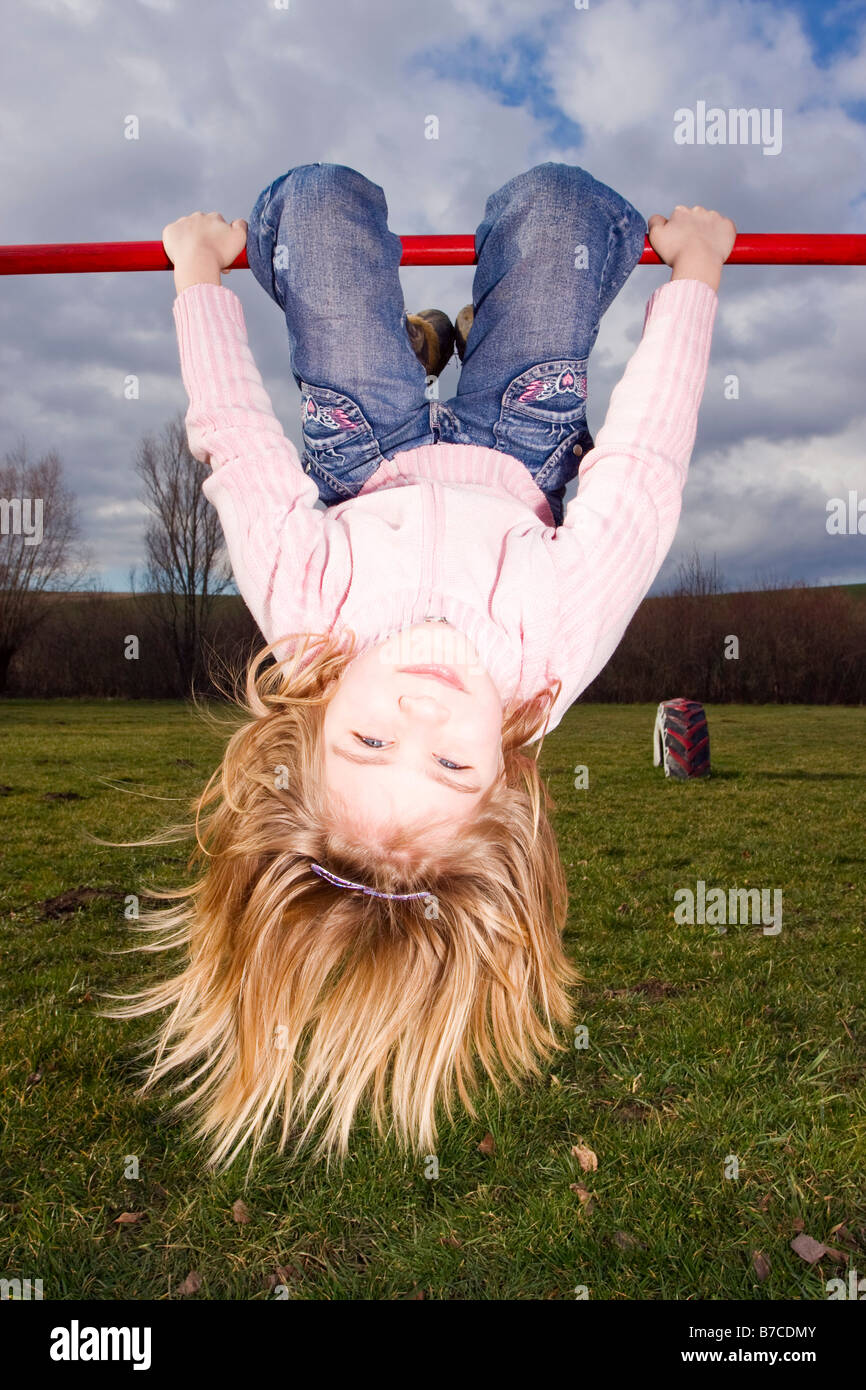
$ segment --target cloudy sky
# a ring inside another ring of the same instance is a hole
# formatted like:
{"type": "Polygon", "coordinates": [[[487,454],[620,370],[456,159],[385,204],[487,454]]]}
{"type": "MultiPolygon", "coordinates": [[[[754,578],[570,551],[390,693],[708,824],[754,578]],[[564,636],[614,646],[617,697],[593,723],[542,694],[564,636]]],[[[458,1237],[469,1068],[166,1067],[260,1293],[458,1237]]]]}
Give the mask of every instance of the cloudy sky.
{"type": "MultiPolygon", "coordinates": [[[[385,188],[391,228],[399,233],[474,233],[489,193],[524,168],[551,159],[581,165],[626,196],[647,218],[680,202],[718,208],[744,231],[866,231],[866,3],[801,0],[591,0],[580,10],[569,0],[144,0],[30,0],[5,28],[1,94],[2,243],[159,239],[165,223],[198,208],[246,218],[261,187],[292,166],[317,160],[352,165],[385,188]],[[702,101],[709,107],[782,110],[781,150],[766,156],[759,144],[676,144],[674,112],[702,101]],[[425,139],[425,117],[438,116],[439,140],[425,139]],[[138,117],[140,139],[123,138],[127,116],[138,117]]],[[[723,274],[710,366],[678,538],[652,592],[666,588],[680,559],[696,545],[735,588],[765,577],[821,583],[866,581],[866,537],[826,533],[827,502],[854,489],[866,499],[866,268],[728,267],[723,274]],[[739,376],[739,400],[725,400],[725,377],[739,376]]],[[[6,277],[0,282],[2,453],[25,437],[32,458],[57,448],[80,507],[97,583],[126,589],[131,566],[141,564],[145,515],[133,462],[139,440],[186,406],[172,317],[173,277],[158,273],[6,277]],[[124,400],[124,377],[140,377],[140,400],[124,400]]],[[[612,389],[638,341],[646,298],[670,271],[638,266],[604,320],[590,366],[589,428],[597,433],[612,389]]],[[[253,353],[287,435],[300,445],[298,403],[280,311],[244,270],[225,281],[242,299],[253,353]]],[[[471,297],[472,267],[402,269],[407,309],[440,306],[453,316],[471,297]]],[[[441,377],[442,398],[456,390],[457,363],[441,377]]]]}

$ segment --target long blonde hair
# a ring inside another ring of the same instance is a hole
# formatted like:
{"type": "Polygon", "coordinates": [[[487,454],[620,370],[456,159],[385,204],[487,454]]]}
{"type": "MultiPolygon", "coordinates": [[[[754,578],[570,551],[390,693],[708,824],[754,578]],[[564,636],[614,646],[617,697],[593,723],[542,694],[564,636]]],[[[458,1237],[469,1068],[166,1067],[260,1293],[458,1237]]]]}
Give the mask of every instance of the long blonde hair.
{"type": "Polygon", "coordinates": [[[221,764],[191,806],[195,820],[138,843],[155,844],[196,834],[188,867],[204,866],[190,887],[145,892],[174,905],[143,911],[136,929],[153,935],[140,951],[183,950],[182,971],[136,994],[106,996],[123,1002],[104,1016],[128,1018],[171,1009],[143,1056],[154,1056],[141,1092],[180,1070],[178,1110],[198,1109],[197,1136],[211,1142],[210,1164],[227,1168],[251,1140],[250,1163],[278,1115],[281,1151],[294,1136],[298,1152],[321,1126],[315,1157],[345,1156],[358,1107],[366,1100],[380,1136],[389,1122],[404,1150],[434,1151],[439,1103],[453,1122],[453,1090],[473,1117],[477,1058],[500,1093],[502,1074],[516,1081],[561,1047],[554,1030],[572,1021],[568,987],[582,979],[561,946],[568,901],[565,880],[547,809],[553,806],[535,761],[522,747],[547,723],[555,689],[505,709],[502,735],[504,772],[456,837],[432,842],[422,825],[395,827],[376,844],[358,844],[334,816],[320,772],[321,730],[327,703],[352,652],[332,637],[299,637],[283,659],[274,661],[274,642],[249,662],[239,703],[246,719],[231,735],[221,764]],[[314,861],[343,876],[386,892],[427,892],[430,897],[398,902],[334,886],[310,870],[314,861]]]}

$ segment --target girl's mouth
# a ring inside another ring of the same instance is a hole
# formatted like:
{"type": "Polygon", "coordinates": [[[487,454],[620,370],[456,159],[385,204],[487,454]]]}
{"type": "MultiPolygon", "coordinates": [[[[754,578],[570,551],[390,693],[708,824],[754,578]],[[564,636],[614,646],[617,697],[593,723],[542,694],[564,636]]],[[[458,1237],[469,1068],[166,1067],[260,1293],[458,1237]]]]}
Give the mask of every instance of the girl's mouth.
{"type": "Polygon", "coordinates": [[[403,667],[398,669],[401,674],[410,674],[437,680],[465,693],[466,688],[454,669],[450,667],[436,664],[403,667]]]}

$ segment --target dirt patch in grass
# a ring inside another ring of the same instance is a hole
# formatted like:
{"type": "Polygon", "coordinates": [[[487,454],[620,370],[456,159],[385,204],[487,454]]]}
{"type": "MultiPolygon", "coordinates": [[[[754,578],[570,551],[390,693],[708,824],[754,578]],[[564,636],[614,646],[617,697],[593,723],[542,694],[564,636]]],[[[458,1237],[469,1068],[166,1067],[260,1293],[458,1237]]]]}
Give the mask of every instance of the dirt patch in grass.
{"type": "Polygon", "coordinates": [[[668,982],[658,979],[649,979],[629,986],[606,989],[603,994],[607,997],[618,997],[636,993],[644,994],[649,999],[656,1000],[686,993],[708,982],[703,980],[676,983],[668,982]]]}
{"type": "Polygon", "coordinates": [[[59,895],[44,900],[36,905],[41,917],[57,920],[69,914],[99,898],[107,897],[120,898],[124,896],[120,890],[104,888],[95,888],[85,885],[81,885],[76,888],[67,890],[59,895]]]}

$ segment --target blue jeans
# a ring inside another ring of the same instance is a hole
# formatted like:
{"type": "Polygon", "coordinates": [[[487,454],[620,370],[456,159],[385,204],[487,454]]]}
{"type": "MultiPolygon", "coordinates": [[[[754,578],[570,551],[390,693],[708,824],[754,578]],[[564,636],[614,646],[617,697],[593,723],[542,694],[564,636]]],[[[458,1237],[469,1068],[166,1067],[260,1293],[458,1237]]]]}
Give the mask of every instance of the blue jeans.
{"type": "Polygon", "coordinates": [[[399,269],[401,238],[388,230],[384,190],[350,167],[319,162],[290,169],[261,192],[250,215],[247,252],[252,274],[285,313],[293,376],[301,392],[304,468],[317,483],[322,501],[328,506],[354,497],[384,461],[408,449],[440,442],[477,445],[504,452],[523,463],[548,499],[556,525],[562,524],[564,492],[593,444],[586,422],[587,364],[602,317],[642,255],[647,223],[629,202],[579,167],[549,161],[516,176],[489,197],[475,237],[474,316],[455,396],[446,402],[431,399],[425,369],[410,346],[399,269]]]}

